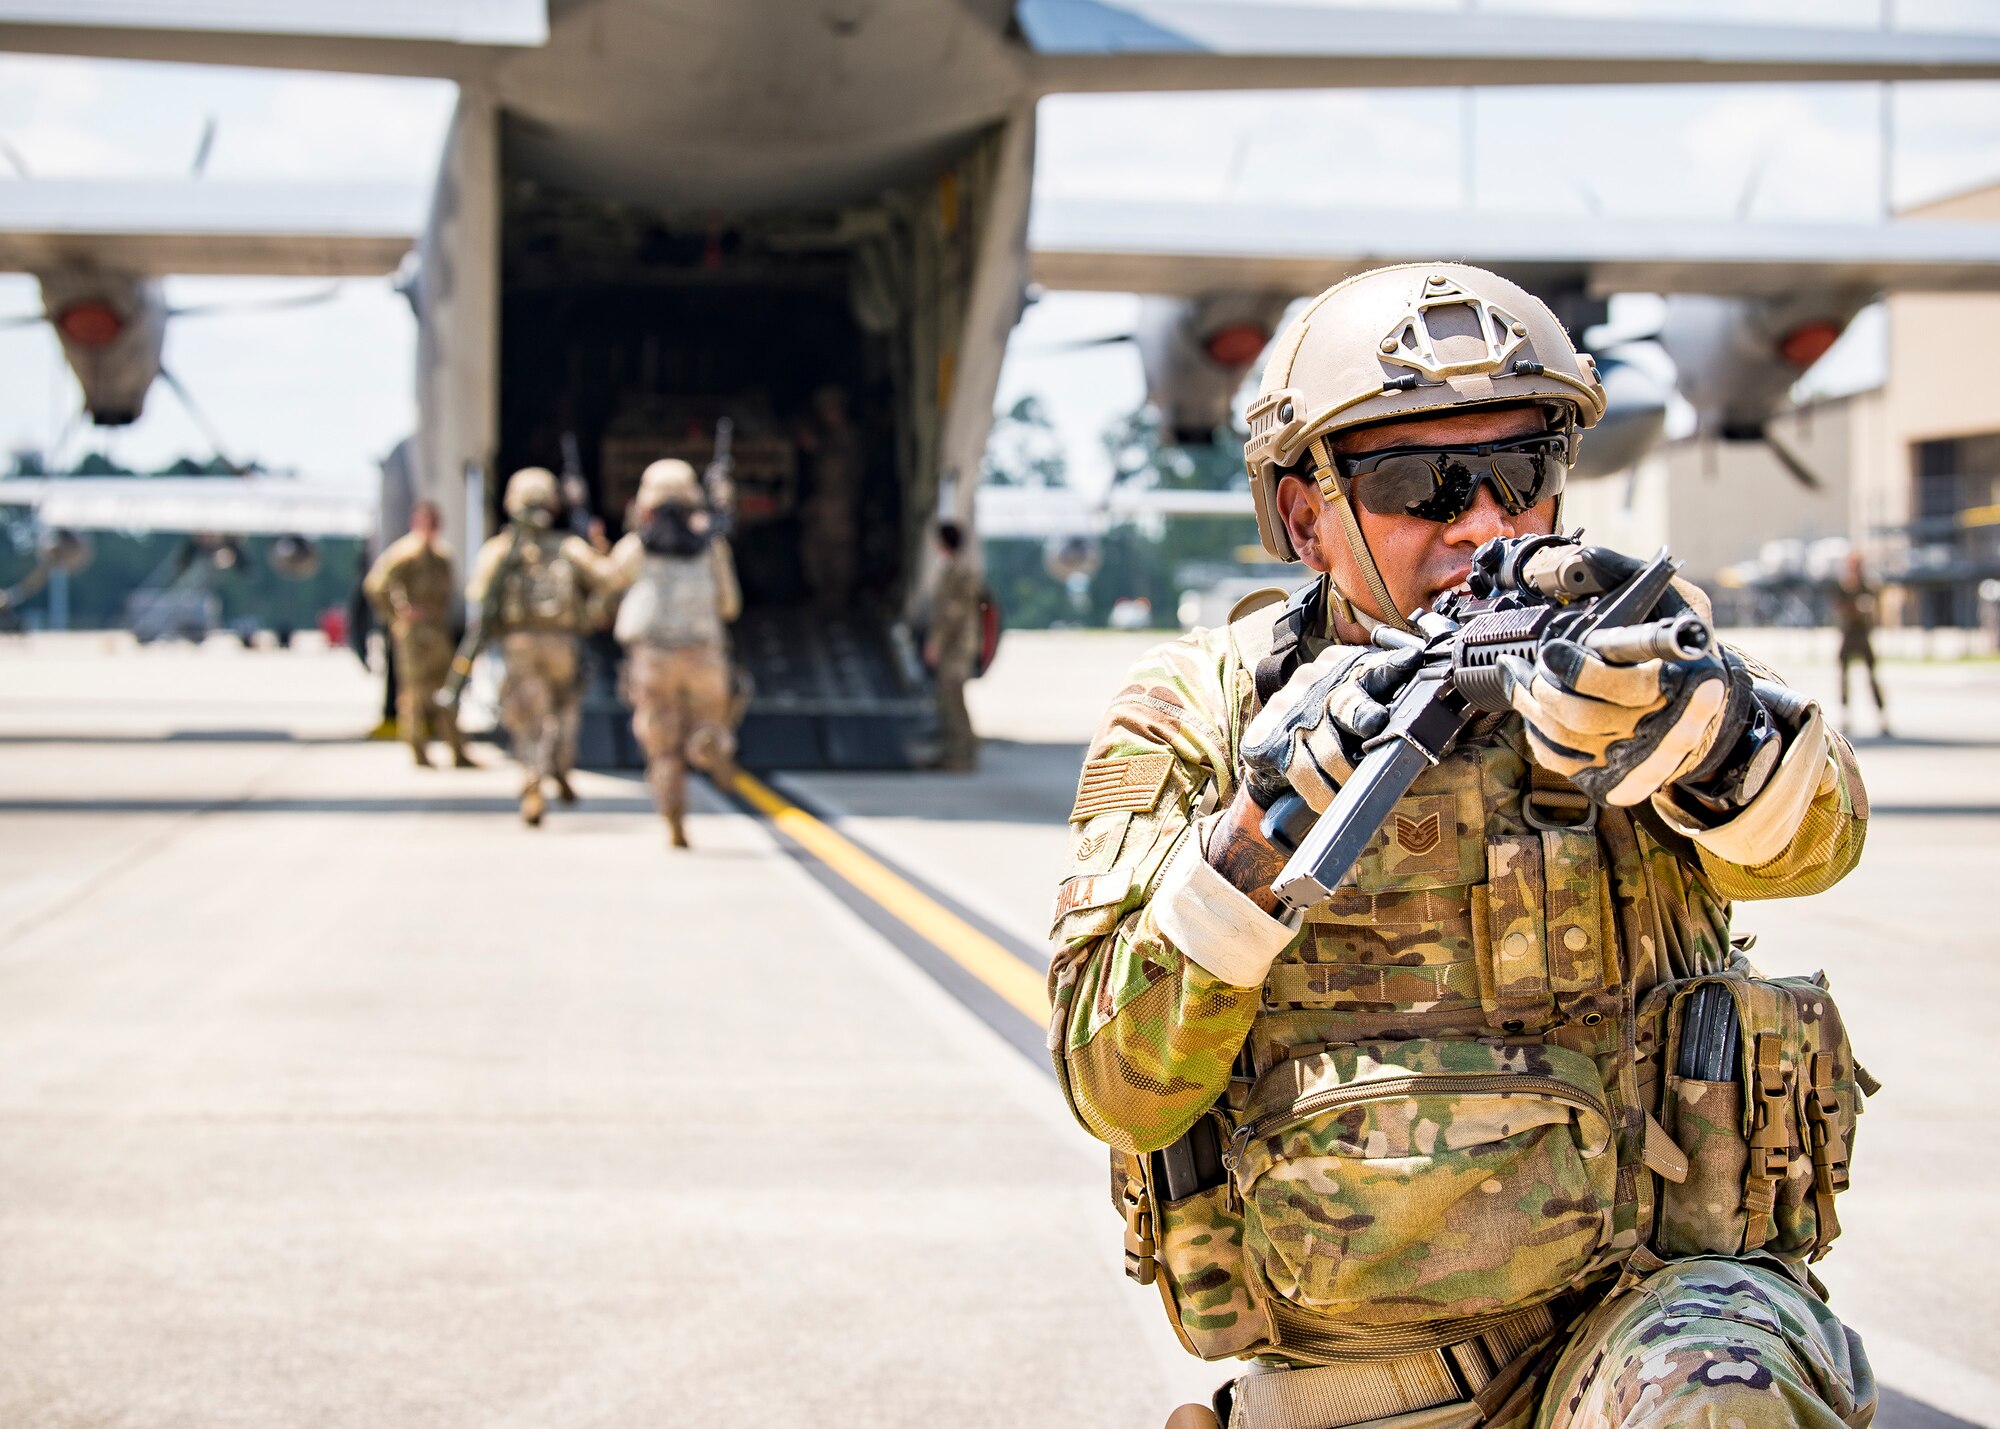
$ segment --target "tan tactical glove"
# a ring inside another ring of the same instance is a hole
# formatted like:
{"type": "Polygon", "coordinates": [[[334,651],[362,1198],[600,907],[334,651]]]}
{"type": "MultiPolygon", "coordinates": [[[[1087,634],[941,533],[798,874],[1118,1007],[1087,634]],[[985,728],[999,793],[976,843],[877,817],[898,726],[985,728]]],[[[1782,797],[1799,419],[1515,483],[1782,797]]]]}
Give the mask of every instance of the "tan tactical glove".
{"type": "Polygon", "coordinates": [[[1245,782],[1253,799],[1266,810],[1286,792],[1296,792],[1317,812],[1325,811],[1361,756],[1361,744],[1385,728],[1390,704],[1418,667],[1421,650],[1384,650],[1372,646],[1332,645],[1293,674],[1245,729],[1242,746],[1245,782]]]}
{"type": "Polygon", "coordinates": [[[1666,785],[1706,771],[1725,732],[1731,744],[1742,730],[1749,683],[1740,666],[1711,655],[1689,661],[1651,660],[1628,666],[1609,664],[1574,641],[1554,640],[1540,648],[1533,668],[1517,657],[1504,658],[1512,707],[1525,718],[1532,755],[1540,765],[1570,779],[1582,792],[1600,803],[1625,806],[1641,803],[1666,785]]]}

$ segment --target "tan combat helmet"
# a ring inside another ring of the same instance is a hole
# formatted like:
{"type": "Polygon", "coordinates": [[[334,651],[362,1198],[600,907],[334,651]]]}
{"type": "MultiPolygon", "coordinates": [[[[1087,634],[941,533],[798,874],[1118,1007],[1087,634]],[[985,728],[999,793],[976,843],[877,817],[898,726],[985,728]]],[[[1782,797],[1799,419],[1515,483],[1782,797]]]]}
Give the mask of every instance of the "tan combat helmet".
{"type": "Polygon", "coordinates": [[[1377,608],[1402,626],[1334,466],[1325,438],[1348,428],[1490,406],[1544,403],[1559,409],[1562,429],[1588,428],[1602,418],[1606,399],[1594,360],[1579,351],[1543,301],[1506,279],[1467,264],[1434,262],[1391,266],[1355,275],[1326,290],[1297,316],[1275,343],[1255,399],[1249,406],[1245,458],[1263,546],[1280,561],[1299,559],[1275,502],[1278,480],[1306,463],[1338,518],[1377,608]]]}
{"type": "Polygon", "coordinates": [[[553,473],[542,467],[530,467],[516,471],[509,480],[505,491],[504,508],[509,517],[518,520],[523,519],[530,511],[541,510],[552,515],[561,508],[561,500],[557,480],[553,473]]]}
{"type": "Polygon", "coordinates": [[[692,465],[683,460],[668,458],[655,461],[643,469],[635,501],[640,508],[650,510],[665,506],[696,506],[702,502],[702,491],[699,479],[692,465]]]}

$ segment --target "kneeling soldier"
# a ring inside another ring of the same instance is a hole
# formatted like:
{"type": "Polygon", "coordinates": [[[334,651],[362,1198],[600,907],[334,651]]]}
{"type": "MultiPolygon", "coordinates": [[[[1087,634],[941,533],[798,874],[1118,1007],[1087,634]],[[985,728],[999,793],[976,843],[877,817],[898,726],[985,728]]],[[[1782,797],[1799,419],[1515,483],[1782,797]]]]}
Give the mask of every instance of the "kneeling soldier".
{"type": "Polygon", "coordinates": [[[1290,793],[1323,811],[1381,731],[1416,657],[1370,640],[1463,587],[1484,541],[1555,531],[1579,433],[1605,410],[1599,375],[1539,299],[1486,271],[1444,262],[1374,270],[1327,290],[1278,339],[1253,406],[1246,455],[1266,549],[1320,574],[1303,592],[1159,647],[1134,669],[1090,749],[1073,814],[1072,865],[1058,895],[1051,980],[1054,1067],[1078,1121],[1112,1147],[1130,1274],[1161,1285],[1176,1331],[1193,1354],[1257,1362],[1216,1397],[1230,1426],[1498,1426],[1865,1425],[1875,1392],[1860,1342],[1831,1315],[1804,1266],[1832,1239],[1864,1072],[1855,1066],[1823,982],[1761,979],[1730,940],[1731,900],[1819,893],[1858,861],[1868,812],[1851,751],[1812,705],[1720,646],[1697,658],[1615,666],[1562,639],[1508,670],[1511,711],[1480,716],[1403,797],[1333,895],[1287,918],[1271,888],[1287,857],[1261,830],[1266,810],[1290,793]]]}

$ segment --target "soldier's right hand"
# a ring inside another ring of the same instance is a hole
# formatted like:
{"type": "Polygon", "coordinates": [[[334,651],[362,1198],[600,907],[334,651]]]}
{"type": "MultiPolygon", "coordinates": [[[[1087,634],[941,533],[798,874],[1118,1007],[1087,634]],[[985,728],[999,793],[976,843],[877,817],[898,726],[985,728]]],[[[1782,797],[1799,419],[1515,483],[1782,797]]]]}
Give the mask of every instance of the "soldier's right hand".
{"type": "Polygon", "coordinates": [[[1333,645],[1295,672],[1245,729],[1242,746],[1245,785],[1253,800],[1266,809],[1286,792],[1296,792],[1317,812],[1323,812],[1361,757],[1361,746],[1386,726],[1391,702],[1416,671],[1423,655],[1420,650],[1384,650],[1371,646],[1333,645]]]}

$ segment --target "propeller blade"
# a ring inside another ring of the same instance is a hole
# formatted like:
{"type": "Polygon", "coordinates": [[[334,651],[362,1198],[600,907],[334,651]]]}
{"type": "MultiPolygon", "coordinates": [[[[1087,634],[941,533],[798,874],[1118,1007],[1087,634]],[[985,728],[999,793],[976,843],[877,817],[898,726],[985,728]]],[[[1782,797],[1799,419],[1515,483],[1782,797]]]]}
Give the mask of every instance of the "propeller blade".
{"type": "Polygon", "coordinates": [[[1128,332],[1062,341],[1025,347],[1021,350],[1024,355],[1057,355],[1128,343],[1136,341],[1136,335],[1128,332]]]}
{"type": "Polygon", "coordinates": [[[337,283],[311,293],[276,299],[194,305],[170,310],[169,317],[208,316],[294,309],[318,305],[332,300],[340,294],[342,285],[337,283]]]}
{"type": "Polygon", "coordinates": [[[0,155],[14,171],[17,177],[23,179],[32,179],[32,173],[24,158],[11,142],[0,137],[0,155]]]}
{"type": "Polygon", "coordinates": [[[211,155],[218,126],[217,116],[211,111],[206,117],[201,135],[191,164],[190,177],[196,179],[202,178],[211,155]]]}
{"type": "Polygon", "coordinates": [[[45,314],[36,313],[5,316],[0,316],[0,330],[19,328],[45,323],[49,320],[45,314]]]}
{"type": "Polygon", "coordinates": [[[174,393],[217,456],[237,475],[244,474],[245,469],[226,454],[219,434],[183,383],[168,369],[162,366],[158,375],[174,393]]]}
{"type": "Polygon", "coordinates": [[[1824,485],[1820,478],[1806,463],[1800,454],[1790,448],[1776,436],[1767,424],[1760,431],[1761,439],[1792,477],[1807,489],[1816,492],[1824,489],[1824,485]]]}

